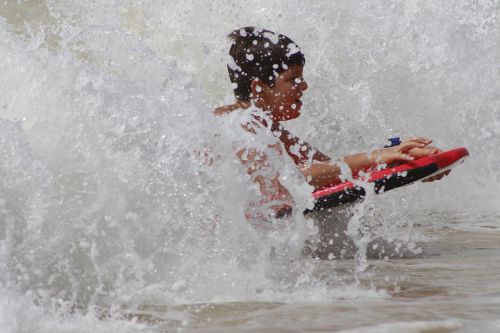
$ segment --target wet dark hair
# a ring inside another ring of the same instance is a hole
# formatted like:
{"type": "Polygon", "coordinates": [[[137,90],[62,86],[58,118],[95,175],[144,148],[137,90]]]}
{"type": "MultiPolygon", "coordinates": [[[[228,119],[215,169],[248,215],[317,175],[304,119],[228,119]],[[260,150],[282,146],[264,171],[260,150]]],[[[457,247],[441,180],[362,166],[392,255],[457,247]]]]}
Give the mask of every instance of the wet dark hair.
{"type": "Polygon", "coordinates": [[[228,36],[233,41],[229,53],[231,57],[228,63],[228,71],[231,82],[237,86],[234,89],[235,96],[238,101],[249,101],[251,97],[251,84],[254,79],[258,79],[270,86],[274,84],[275,78],[291,66],[305,64],[305,57],[298,47],[289,37],[263,29],[261,30],[254,27],[246,27],[232,31],[228,36]]]}

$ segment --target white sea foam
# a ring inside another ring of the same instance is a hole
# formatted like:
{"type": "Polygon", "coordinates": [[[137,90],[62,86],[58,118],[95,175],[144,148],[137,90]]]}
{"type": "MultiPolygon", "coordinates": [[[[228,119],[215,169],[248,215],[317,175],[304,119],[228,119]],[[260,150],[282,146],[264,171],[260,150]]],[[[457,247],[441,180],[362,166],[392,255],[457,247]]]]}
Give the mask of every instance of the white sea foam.
{"type": "MultiPolygon", "coordinates": [[[[252,140],[239,126],[244,116],[235,114],[220,120],[211,115],[211,108],[233,99],[226,72],[227,34],[235,28],[252,24],[289,35],[306,55],[305,78],[311,88],[305,93],[302,119],[287,126],[322,151],[335,157],[384,145],[387,136],[430,136],[438,147],[468,146],[472,156],[441,182],[430,185],[418,185],[369,199],[356,208],[348,232],[360,249],[376,239],[395,240],[418,254],[416,242],[427,239],[413,228],[411,216],[444,211],[460,212],[467,217],[483,213],[497,216],[500,184],[500,169],[496,159],[500,154],[500,86],[498,61],[499,1],[316,2],[280,1],[210,1],[170,1],[168,6],[157,1],[41,1],[11,2],[0,5],[0,175],[0,217],[1,329],[6,332],[51,331],[125,331],[142,329],[134,323],[115,319],[99,321],[91,314],[80,315],[75,309],[134,307],[149,303],[178,304],[217,301],[258,301],[297,302],[302,298],[318,301],[345,298],[385,298],[385,292],[357,284],[332,285],[315,276],[315,266],[299,258],[303,243],[315,229],[296,213],[284,227],[265,233],[246,222],[243,211],[257,190],[234,155],[235,142],[252,140]],[[59,300],[73,309],[62,315],[49,307],[59,300]]],[[[281,171],[300,210],[310,206],[306,185],[290,162],[273,155],[274,166],[281,171]]],[[[446,225],[445,212],[426,222],[446,225]]],[[[368,268],[364,251],[360,251],[358,268],[368,268]]],[[[474,221],[465,220],[463,229],[474,228],[474,221]]],[[[252,143],[265,146],[268,141],[252,143]]]]}

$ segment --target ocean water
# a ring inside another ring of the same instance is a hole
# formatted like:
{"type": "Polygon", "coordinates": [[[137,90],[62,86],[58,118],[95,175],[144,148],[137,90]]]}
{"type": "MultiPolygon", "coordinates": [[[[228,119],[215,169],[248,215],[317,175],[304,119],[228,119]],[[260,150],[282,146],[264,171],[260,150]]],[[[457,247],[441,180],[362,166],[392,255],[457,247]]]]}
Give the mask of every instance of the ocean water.
{"type": "Polygon", "coordinates": [[[109,1],[7,0],[0,5],[0,332],[500,332],[500,132],[500,4],[499,0],[405,1],[183,1],[109,1]],[[248,25],[263,27],[291,36],[306,55],[305,78],[309,85],[300,118],[285,126],[333,158],[382,146],[388,136],[426,136],[443,149],[466,146],[472,155],[443,180],[429,184],[417,184],[368,198],[362,203],[306,218],[298,212],[310,207],[309,188],[290,162],[276,155],[270,158],[298,205],[295,213],[288,219],[261,225],[248,222],[243,211],[256,194],[255,187],[234,155],[235,145],[253,139],[238,127],[245,113],[217,119],[210,110],[232,101],[232,90],[225,70],[229,45],[226,35],[233,29],[248,25]]]}

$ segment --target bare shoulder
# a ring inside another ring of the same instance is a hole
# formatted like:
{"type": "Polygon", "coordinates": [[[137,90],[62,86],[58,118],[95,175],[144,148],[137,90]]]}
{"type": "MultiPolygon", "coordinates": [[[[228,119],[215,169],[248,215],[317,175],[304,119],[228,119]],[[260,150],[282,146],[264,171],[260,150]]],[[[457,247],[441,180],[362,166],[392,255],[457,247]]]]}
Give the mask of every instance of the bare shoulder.
{"type": "Polygon", "coordinates": [[[214,114],[217,116],[221,116],[232,112],[238,109],[245,109],[249,107],[250,106],[243,102],[235,102],[235,103],[219,107],[218,107],[214,110],[214,114]]]}

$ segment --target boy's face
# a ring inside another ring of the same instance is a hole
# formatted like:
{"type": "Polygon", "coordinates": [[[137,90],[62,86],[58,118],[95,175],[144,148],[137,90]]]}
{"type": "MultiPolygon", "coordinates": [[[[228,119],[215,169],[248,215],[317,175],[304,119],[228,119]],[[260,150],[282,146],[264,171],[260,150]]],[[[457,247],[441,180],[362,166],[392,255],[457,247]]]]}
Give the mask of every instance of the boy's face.
{"type": "Polygon", "coordinates": [[[303,102],[300,99],[308,86],[303,77],[303,65],[295,65],[290,67],[285,71],[280,74],[276,78],[273,86],[264,85],[264,86],[258,96],[261,98],[263,110],[270,111],[273,120],[278,121],[284,121],[294,119],[300,116],[300,110],[303,102]]]}

